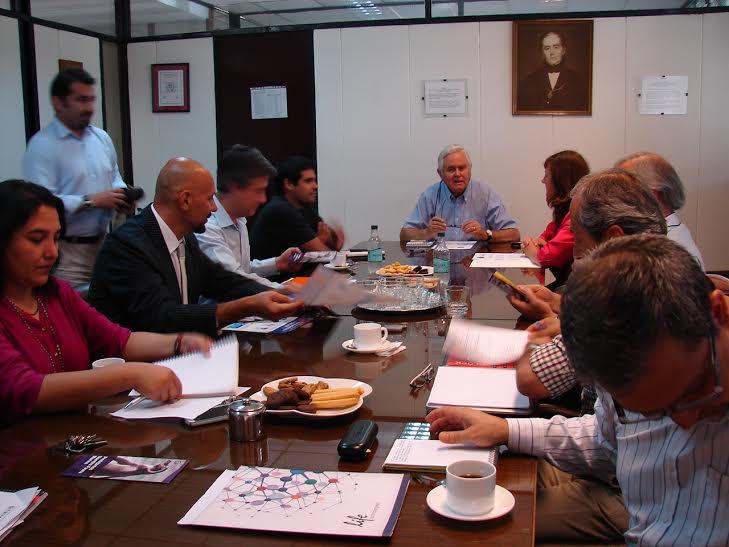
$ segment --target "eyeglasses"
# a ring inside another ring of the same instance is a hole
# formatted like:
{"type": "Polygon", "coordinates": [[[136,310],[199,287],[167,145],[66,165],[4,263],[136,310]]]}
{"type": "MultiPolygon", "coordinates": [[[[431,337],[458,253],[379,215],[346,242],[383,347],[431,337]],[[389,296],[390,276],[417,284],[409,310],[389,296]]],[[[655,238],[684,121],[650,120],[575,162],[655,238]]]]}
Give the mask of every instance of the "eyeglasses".
{"type": "Polygon", "coordinates": [[[433,380],[435,376],[436,370],[430,362],[427,367],[420,372],[417,376],[413,378],[409,385],[412,388],[417,390],[423,387],[433,380]]]}
{"type": "Polygon", "coordinates": [[[623,407],[616,402],[614,398],[612,399],[619,422],[624,425],[630,424],[641,423],[647,421],[658,420],[667,417],[671,417],[681,413],[699,408],[720,398],[725,391],[721,384],[721,370],[718,362],[716,358],[715,341],[714,334],[708,336],[710,351],[711,367],[714,373],[714,386],[712,391],[708,394],[696,400],[685,402],[679,402],[664,410],[641,414],[640,412],[636,418],[627,418],[623,407]]]}

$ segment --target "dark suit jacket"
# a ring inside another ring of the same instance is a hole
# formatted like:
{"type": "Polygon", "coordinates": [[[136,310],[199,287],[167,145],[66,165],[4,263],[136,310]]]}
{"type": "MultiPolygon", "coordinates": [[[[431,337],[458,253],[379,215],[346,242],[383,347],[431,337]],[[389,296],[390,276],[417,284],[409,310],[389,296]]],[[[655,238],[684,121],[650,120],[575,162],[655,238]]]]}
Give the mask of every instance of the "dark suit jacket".
{"type": "Polygon", "coordinates": [[[588,106],[588,92],[585,80],[580,74],[564,66],[560,72],[558,79],[554,88],[550,86],[547,70],[543,68],[532,73],[520,82],[517,107],[524,110],[586,110],[588,106]]]}
{"type": "Polygon", "coordinates": [[[189,304],[183,306],[175,271],[158,224],[149,205],[142,212],[108,235],[97,257],[88,295],[89,302],[110,319],[130,329],[157,332],[197,331],[212,335],[216,333],[216,304],[197,304],[199,297],[203,296],[218,301],[226,301],[263,292],[269,288],[227,270],[221,265],[210,260],[199,248],[196,238],[192,234],[185,237],[185,257],[189,304]]]}

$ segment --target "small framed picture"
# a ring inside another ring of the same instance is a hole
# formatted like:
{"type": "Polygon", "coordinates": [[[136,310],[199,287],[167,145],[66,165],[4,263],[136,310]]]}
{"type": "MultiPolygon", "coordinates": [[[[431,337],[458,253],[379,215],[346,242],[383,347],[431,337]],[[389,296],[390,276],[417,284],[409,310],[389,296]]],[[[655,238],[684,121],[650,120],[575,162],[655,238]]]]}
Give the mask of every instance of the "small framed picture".
{"type": "Polygon", "coordinates": [[[189,63],[179,63],[177,64],[151,64],[152,97],[152,112],[190,112],[189,63]]]}
{"type": "Polygon", "coordinates": [[[513,22],[512,101],[512,114],[517,115],[592,115],[592,66],[593,20],[525,20],[513,22]]]}

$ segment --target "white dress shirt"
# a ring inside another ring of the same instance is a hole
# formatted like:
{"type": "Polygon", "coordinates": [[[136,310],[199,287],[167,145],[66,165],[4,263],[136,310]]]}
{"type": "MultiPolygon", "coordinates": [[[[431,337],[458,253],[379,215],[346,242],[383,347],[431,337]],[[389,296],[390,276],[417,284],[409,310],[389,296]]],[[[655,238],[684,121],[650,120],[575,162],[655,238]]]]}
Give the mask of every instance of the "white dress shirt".
{"type": "Polygon", "coordinates": [[[699,262],[702,268],[705,269],[703,259],[701,253],[693,239],[689,229],[685,224],[683,224],[678,214],[675,212],[665,218],[668,232],[667,235],[670,239],[680,244],[694,256],[699,262]]]}
{"type": "Polygon", "coordinates": [[[203,233],[196,234],[200,248],[210,259],[221,264],[227,269],[263,285],[273,288],[281,288],[280,284],[267,279],[261,276],[272,275],[278,273],[275,263],[276,258],[270,258],[263,260],[250,260],[250,246],[246,220],[245,217],[233,220],[216,196],[213,197],[218,210],[213,212],[208,219],[203,233]]]}
{"type": "Polygon", "coordinates": [[[151,209],[160,228],[165,244],[170,255],[170,259],[174,268],[181,294],[183,294],[183,287],[182,274],[178,257],[177,250],[180,245],[184,245],[184,238],[178,239],[171,229],[161,217],[156,210],[153,203],[151,209]]]}
{"type": "MultiPolygon", "coordinates": [[[[729,411],[719,418],[702,420],[689,429],[682,429],[669,418],[624,425],[619,423],[610,395],[598,386],[598,399],[595,405],[595,414],[569,419],[559,415],[549,419],[508,419],[510,449],[542,457],[566,472],[591,475],[607,480],[613,475],[617,477],[630,518],[625,538],[629,545],[728,545],[729,539],[729,411]]],[[[626,410],[626,418],[634,419],[640,415],[626,410]]]]}

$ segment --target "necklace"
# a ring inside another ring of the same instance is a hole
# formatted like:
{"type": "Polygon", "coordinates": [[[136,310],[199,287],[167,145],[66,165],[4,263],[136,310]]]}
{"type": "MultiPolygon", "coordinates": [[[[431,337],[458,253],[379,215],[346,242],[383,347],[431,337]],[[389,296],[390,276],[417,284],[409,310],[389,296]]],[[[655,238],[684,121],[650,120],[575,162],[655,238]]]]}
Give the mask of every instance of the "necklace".
{"type": "Polygon", "coordinates": [[[60,346],[53,326],[50,320],[45,304],[41,298],[36,297],[36,313],[40,312],[39,319],[42,319],[41,324],[46,325],[41,327],[41,331],[45,333],[45,326],[47,327],[55,347],[52,353],[38,337],[35,332],[33,327],[27,319],[27,315],[35,315],[33,314],[28,314],[21,309],[14,301],[6,296],[6,299],[20,318],[27,330],[46,355],[48,358],[53,372],[63,372],[65,367],[60,346]]]}
{"type": "Polygon", "coordinates": [[[24,310],[13,300],[9,297],[7,296],[5,297],[17,312],[19,310],[28,315],[34,316],[38,313],[39,309],[39,305],[37,297],[35,300],[36,307],[35,305],[35,310],[31,312],[27,312],[24,310]]]}

